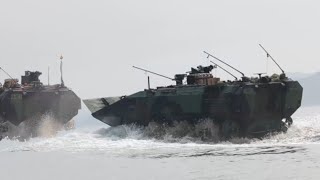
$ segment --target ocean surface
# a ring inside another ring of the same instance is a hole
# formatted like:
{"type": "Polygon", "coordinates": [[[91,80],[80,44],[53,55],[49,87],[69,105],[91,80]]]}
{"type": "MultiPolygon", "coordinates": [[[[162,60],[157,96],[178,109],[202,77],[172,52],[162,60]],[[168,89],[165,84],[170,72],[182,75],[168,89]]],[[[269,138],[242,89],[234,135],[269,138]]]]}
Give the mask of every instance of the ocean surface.
{"type": "MultiPolygon", "coordinates": [[[[263,139],[242,139],[236,138],[229,141],[204,141],[200,138],[193,137],[188,134],[178,138],[169,130],[159,138],[148,136],[142,128],[133,126],[125,126],[111,129],[82,112],[76,121],[77,125],[76,129],[68,131],[62,131],[55,135],[35,138],[23,142],[16,140],[3,139],[0,143],[0,177],[5,180],[26,179],[38,180],[49,179],[55,180],[70,179],[80,180],[85,179],[137,179],[141,180],[158,179],[245,179],[253,180],[260,179],[279,179],[283,180],[302,179],[309,179],[320,180],[320,107],[302,107],[293,115],[294,123],[287,133],[267,136],[263,139]]],[[[180,129],[187,129],[182,124],[180,129]]]]}

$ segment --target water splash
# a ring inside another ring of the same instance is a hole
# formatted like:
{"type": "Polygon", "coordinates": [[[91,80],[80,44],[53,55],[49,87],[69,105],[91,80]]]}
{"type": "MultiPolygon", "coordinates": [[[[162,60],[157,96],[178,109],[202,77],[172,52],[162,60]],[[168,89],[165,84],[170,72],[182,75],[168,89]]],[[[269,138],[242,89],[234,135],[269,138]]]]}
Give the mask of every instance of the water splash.
{"type": "Polygon", "coordinates": [[[209,155],[217,156],[242,155],[252,155],[260,153],[268,154],[285,153],[293,153],[304,150],[300,146],[307,144],[320,144],[320,125],[318,122],[320,119],[320,107],[316,110],[307,108],[299,112],[294,119],[294,124],[287,132],[268,136],[263,139],[255,139],[233,138],[228,141],[217,141],[217,127],[208,121],[201,123],[194,127],[190,127],[187,123],[183,122],[175,123],[174,127],[165,127],[154,124],[150,124],[147,128],[131,125],[112,128],[103,128],[97,127],[90,129],[83,127],[69,131],[60,131],[54,136],[48,136],[35,138],[22,142],[15,140],[6,139],[0,142],[0,152],[33,151],[39,152],[64,151],[73,153],[78,152],[89,152],[101,154],[105,154],[109,156],[148,157],[152,158],[204,156],[209,155]],[[207,139],[203,139],[203,132],[204,134],[207,139]]]}
{"type": "Polygon", "coordinates": [[[72,120],[66,124],[61,123],[59,120],[55,119],[53,115],[49,113],[48,113],[39,117],[35,115],[35,117],[22,122],[19,126],[16,126],[8,122],[6,122],[6,127],[7,125],[9,131],[5,134],[4,135],[11,139],[17,139],[21,141],[24,141],[29,139],[33,137],[43,137],[47,138],[49,137],[53,137],[57,134],[59,130],[64,129],[71,129],[74,127],[73,120],[72,120]]]}

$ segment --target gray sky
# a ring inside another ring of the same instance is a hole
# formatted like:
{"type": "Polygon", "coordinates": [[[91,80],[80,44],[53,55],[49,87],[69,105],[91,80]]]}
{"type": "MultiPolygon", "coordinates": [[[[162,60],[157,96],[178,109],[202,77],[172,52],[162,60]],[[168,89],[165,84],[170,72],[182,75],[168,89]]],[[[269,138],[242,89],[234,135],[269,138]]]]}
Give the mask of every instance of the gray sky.
{"type": "MultiPolygon", "coordinates": [[[[181,0],[163,0],[159,1],[145,0],[86,0],[57,0],[53,1],[37,0],[0,0],[0,66],[7,70],[13,77],[19,77],[26,70],[38,70],[43,72],[42,81],[47,83],[47,67],[51,67],[51,81],[59,83],[59,63],[57,55],[63,52],[64,62],[65,82],[83,98],[129,94],[142,89],[146,87],[146,77],[145,73],[132,69],[132,65],[140,66],[170,76],[188,71],[191,66],[196,66],[200,64],[207,65],[208,61],[202,51],[206,50],[234,65],[250,76],[255,72],[266,72],[266,56],[257,44],[262,43],[279,62],[287,72],[311,72],[320,71],[319,63],[320,1],[314,0],[240,0],[229,1],[199,0],[195,1],[181,0]]],[[[153,86],[165,85],[172,82],[153,76],[151,78],[153,86]]],[[[267,73],[280,72],[269,60],[267,73]]],[[[218,69],[215,73],[224,78],[231,78],[218,69]]],[[[0,81],[5,78],[4,73],[0,73],[0,81]]]]}

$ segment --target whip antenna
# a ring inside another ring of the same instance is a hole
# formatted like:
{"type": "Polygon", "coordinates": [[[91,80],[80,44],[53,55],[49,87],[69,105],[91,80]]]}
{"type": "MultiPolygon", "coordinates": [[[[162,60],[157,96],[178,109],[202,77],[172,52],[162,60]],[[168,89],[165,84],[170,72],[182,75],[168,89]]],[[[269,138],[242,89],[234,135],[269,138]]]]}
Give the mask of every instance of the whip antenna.
{"type": "MultiPolygon", "coordinates": [[[[131,66],[134,68],[145,72],[146,73],[150,73],[164,78],[169,79],[173,81],[176,80],[171,78],[170,77],[159,74],[145,69],[134,66],[131,66]]],[[[148,88],[150,91],[150,78],[148,75],[148,88]]]]}
{"type": "Polygon", "coordinates": [[[170,77],[159,74],[145,69],[134,66],[132,66],[133,68],[138,69],[142,71],[156,75],[164,78],[169,79],[173,81],[176,80],[171,78],[170,77]]]}
{"type": "Polygon", "coordinates": [[[48,66],[48,87],[50,84],[50,66],[48,66]]]}
{"type": "Polygon", "coordinates": [[[12,79],[13,79],[11,75],[4,70],[4,69],[0,67],[0,71],[1,69],[6,75],[12,79]]]}
{"type": "Polygon", "coordinates": [[[59,60],[60,58],[60,66],[61,80],[61,86],[64,87],[63,74],[63,63],[62,59],[63,61],[63,57],[61,54],[59,60]]]}
{"type": "Polygon", "coordinates": [[[217,60],[228,66],[242,75],[242,77],[245,77],[244,73],[243,73],[237,69],[230,65],[218,58],[205,51],[203,51],[204,53],[208,55],[208,57],[206,58],[212,57],[217,60]]]}
{"type": "Polygon", "coordinates": [[[212,63],[216,66],[220,68],[226,72],[230,75],[233,76],[237,81],[237,77],[228,71],[217,64],[212,61],[209,61],[212,63]]]}
{"type": "Polygon", "coordinates": [[[275,60],[266,50],[261,44],[258,45],[264,50],[267,55],[267,57],[270,57],[273,61],[279,68],[282,72],[284,74],[286,73],[284,71],[280,66],[275,60]]]}

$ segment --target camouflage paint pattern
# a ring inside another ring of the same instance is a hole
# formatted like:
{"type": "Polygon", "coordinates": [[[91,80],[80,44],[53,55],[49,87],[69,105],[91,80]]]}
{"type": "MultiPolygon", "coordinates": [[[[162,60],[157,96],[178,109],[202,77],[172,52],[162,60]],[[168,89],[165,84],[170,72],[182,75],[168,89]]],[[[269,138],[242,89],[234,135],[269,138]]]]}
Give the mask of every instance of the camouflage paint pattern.
{"type": "Polygon", "coordinates": [[[92,112],[92,115],[97,119],[111,126],[115,126],[134,123],[140,125],[148,125],[148,123],[154,121],[162,123],[170,124],[174,121],[188,121],[191,123],[196,123],[206,118],[210,118],[219,126],[224,137],[228,137],[232,135],[251,137],[260,137],[268,133],[276,131],[285,131],[290,124],[291,116],[301,105],[303,88],[298,82],[285,78],[286,79],[274,81],[262,79],[254,81],[245,81],[223,82],[208,85],[204,84],[180,85],[174,86],[162,87],[155,89],[147,89],[128,96],[103,98],[88,100],[84,100],[84,102],[92,112]],[[289,121],[286,124],[285,120],[289,121]]]}

